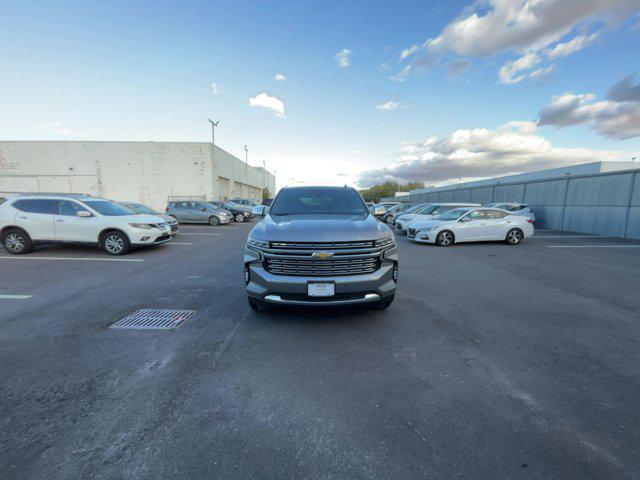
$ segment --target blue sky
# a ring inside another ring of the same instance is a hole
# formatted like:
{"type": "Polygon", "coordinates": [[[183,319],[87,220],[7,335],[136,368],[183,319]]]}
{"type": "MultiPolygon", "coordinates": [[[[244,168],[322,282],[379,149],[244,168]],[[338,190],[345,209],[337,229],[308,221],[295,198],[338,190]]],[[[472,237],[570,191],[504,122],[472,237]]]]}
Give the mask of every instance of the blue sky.
{"type": "Polygon", "coordinates": [[[277,170],[279,185],[311,183],[358,183],[363,186],[391,178],[439,183],[458,177],[469,179],[586,161],[624,159],[640,155],[640,93],[636,92],[637,76],[626,79],[627,96],[606,97],[611,87],[640,71],[640,2],[631,0],[587,0],[391,2],[327,1],[233,1],[207,2],[4,2],[0,37],[0,106],[0,128],[2,139],[209,141],[208,116],[221,121],[216,144],[243,159],[243,145],[248,144],[250,163],[277,170]],[[507,75],[509,61],[523,66],[507,75]],[[272,109],[249,105],[253,96],[255,104],[276,105],[272,109]],[[277,114],[278,101],[284,103],[284,114],[277,114]],[[410,73],[403,79],[396,76],[404,69],[410,73]],[[464,66],[455,76],[450,69],[464,66]],[[401,60],[404,49],[412,53],[401,60]],[[287,79],[274,81],[276,73],[287,79]]]}

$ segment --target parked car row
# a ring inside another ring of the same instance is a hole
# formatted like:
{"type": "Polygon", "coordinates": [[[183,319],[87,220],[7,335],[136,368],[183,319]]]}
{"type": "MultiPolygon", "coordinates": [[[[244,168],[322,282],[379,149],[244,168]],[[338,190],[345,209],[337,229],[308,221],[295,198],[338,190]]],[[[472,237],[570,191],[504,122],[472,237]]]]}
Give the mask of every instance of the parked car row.
{"type": "MultiPolygon", "coordinates": [[[[137,246],[165,244],[178,234],[180,223],[208,223],[212,225],[226,224],[233,220],[243,222],[251,218],[250,212],[238,209],[236,215],[212,202],[170,202],[164,215],[144,205],[133,202],[117,202],[88,195],[58,194],[25,194],[9,196],[0,203],[0,241],[7,252],[13,254],[27,254],[38,243],[66,243],[98,245],[108,255],[124,255],[137,246]]],[[[236,202],[228,202],[233,209],[236,202]]]]}

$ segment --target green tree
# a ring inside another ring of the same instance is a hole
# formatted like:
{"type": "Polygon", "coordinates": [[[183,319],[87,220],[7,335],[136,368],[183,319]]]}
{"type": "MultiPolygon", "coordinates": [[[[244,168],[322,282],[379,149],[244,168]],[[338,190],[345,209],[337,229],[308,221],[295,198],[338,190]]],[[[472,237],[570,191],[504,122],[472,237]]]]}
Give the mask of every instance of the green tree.
{"type": "Polygon", "coordinates": [[[270,199],[271,197],[270,192],[268,188],[269,187],[264,187],[262,191],[262,200],[270,199]]]}
{"type": "Polygon", "coordinates": [[[360,190],[360,193],[367,202],[379,202],[382,197],[392,197],[397,192],[402,192],[422,188],[425,186],[422,182],[410,182],[406,184],[401,184],[395,181],[387,181],[382,184],[376,185],[367,189],[360,190]]]}

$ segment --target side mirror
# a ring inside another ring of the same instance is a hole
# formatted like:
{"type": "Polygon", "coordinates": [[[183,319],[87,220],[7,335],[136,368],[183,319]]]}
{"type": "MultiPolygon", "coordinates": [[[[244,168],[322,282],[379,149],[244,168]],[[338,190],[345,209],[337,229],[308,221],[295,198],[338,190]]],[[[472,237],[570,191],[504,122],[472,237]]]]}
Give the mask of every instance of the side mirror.
{"type": "Polygon", "coordinates": [[[468,222],[472,220],[470,217],[466,216],[465,216],[461,218],[460,217],[459,222],[468,222]]]}
{"type": "Polygon", "coordinates": [[[89,211],[83,210],[79,210],[81,211],[77,211],[76,214],[77,217],[86,218],[92,217],[92,215],[89,211]]]}
{"type": "Polygon", "coordinates": [[[373,212],[373,213],[375,217],[380,217],[386,214],[386,210],[385,207],[381,206],[377,207],[376,206],[373,212]]]}
{"type": "Polygon", "coordinates": [[[252,208],[252,214],[259,217],[263,217],[267,215],[268,207],[260,205],[261,206],[256,206],[252,208]]]}

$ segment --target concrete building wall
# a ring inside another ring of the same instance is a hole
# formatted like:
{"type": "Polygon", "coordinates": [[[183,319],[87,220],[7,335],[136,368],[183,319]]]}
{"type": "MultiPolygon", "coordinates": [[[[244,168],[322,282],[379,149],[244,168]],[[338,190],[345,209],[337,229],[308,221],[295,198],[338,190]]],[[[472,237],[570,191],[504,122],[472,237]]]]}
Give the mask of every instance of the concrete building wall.
{"type": "Polygon", "coordinates": [[[263,168],[247,167],[245,163],[216,146],[212,159],[212,144],[206,143],[151,142],[86,142],[28,141],[23,142],[0,142],[0,193],[25,192],[44,192],[87,193],[122,201],[134,201],[146,204],[157,209],[163,209],[169,197],[201,197],[209,199],[231,198],[235,196],[260,200],[264,185],[275,194],[275,177],[263,168]]]}

